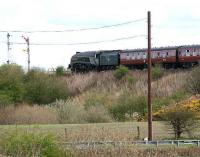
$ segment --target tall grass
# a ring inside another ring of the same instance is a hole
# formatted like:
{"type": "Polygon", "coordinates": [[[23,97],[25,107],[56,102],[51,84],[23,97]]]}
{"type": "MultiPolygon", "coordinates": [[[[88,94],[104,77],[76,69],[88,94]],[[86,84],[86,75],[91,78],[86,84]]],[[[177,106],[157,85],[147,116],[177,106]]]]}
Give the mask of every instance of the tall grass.
{"type": "Polygon", "coordinates": [[[84,149],[76,149],[75,151],[78,156],[82,157],[86,157],[90,156],[95,157],[114,157],[118,156],[123,157],[168,157],[166,156],[173,157],[195,157],[199,156],[200,150],[199,148],[145,148],[141,149],[134,146],[133,147],[129,146],[114,147],[108,146],[107,147],[103,147],[97,148],[99,147],[94,148],[84,149]]]}
{"type": "Polygon", "coordinates": [[[25,104],[14,107],[16,106],[11,106],[4,108],[0,110],[0,124],[53,124],[58,123],[57,116],[57,114],[51,107],[47,106],[40,106],[36,105],[30,106],[25,104]]]}

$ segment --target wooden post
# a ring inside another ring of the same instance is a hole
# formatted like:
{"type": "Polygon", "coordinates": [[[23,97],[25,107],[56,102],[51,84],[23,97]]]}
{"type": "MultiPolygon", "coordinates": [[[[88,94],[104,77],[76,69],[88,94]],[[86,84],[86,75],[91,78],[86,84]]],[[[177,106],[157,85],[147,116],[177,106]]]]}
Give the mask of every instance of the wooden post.
{"type": "Polygon", "coordinates": [[[152,12],[148,11],[148,16],[147,14],[148,18],[148,140],[151,141],[152,141],[153,137],[152,136],[152,111],[151,96],[151,13],[152,12]]]}

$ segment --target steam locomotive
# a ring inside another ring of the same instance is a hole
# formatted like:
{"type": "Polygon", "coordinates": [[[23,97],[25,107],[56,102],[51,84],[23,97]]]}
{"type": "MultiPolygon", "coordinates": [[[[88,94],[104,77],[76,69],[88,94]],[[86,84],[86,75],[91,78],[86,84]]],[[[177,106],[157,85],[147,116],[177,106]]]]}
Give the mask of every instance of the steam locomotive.
{"type": "MultiPolygon", "coordinates": [[[[142,69],[147,68],[147,49],[132,49],[128,50],[108,50],[94,51],[80,52],[76,52],[76,54],[72,56],[71,61],[69,67],[70,67],[72,72],[86,72],[94,70],[108,70],[115,69],[117,66],[122,65],[129,67],[131,69],[137,68],[138,69],[142,69]]],[[[167,69],[170,68],[189,68],[199,64],[200,62],[200,45],[185,45],[181,46],[175,46],[167,47],[153,48],[151,51],[152,65],[156,65],[158,64],[167,69]]]]}

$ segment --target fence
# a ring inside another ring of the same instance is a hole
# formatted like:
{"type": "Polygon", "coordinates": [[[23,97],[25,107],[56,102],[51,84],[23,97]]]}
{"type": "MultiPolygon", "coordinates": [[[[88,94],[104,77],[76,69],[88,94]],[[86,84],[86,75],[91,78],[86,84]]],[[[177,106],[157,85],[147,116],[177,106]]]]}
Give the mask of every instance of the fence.
{"type": "Polygon", "coordinates": [[[159,141],[153,140],[155,141],[100,141],[82,142],[64,142],[63,145],[68,146],[74,146],[78,148],[82,148],[93,147],[98,146],[111,145],[115,147],[116,146],[124,146],[128,145],[143,146],[157,146],[155,147],[162,146],[173,146],[173,145],[178,147],[186,145],[193,145],[199,147],[200,147],[200,140],[165,140],[159,141]]]}

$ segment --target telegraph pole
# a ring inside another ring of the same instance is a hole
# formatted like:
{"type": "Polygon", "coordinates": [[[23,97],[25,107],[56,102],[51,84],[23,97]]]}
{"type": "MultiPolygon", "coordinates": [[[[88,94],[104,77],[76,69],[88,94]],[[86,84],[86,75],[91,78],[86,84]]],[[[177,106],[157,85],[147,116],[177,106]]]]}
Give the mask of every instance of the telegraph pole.
{"type": "Polygon", "coordinates": [[[152,141],[153,137],[152,136],[152,111],[151,96],[151,13],[149,10],[147,14],[148,18],[148,140],[151,141],[152,141]]]}
{"type": "Polygon", "coordinates": [[[9,61],[10,57],[9,50],[11,49],[10,46],[10,42],[9,37],[10,39],[10,35],[11,34],[7,33],[7,58],[8,56],[7,60],[8,58],[7,63],[8,64],[10,63],[10,59],[9,61]]]}
{"type": "Polygon", "coordinates": [[[25,51],[27,51],[28,59],[28,72],[30,69],[30,54],[29,41],[29,37],[26,37],[22,36],[22,37],[26,42],[27,46],[27,50],[25,51]]]}

